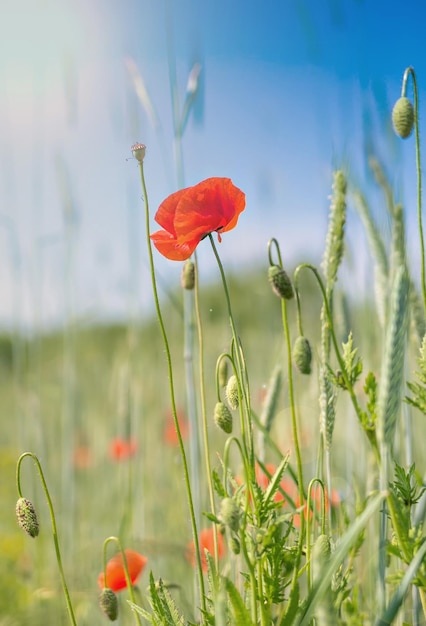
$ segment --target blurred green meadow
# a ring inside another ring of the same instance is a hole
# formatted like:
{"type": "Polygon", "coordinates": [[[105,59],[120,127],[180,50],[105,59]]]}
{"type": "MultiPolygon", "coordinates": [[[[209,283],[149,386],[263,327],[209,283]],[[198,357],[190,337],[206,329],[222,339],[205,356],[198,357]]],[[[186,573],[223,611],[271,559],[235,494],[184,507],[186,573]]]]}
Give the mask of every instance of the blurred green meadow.
{"type": "MultiPolygon", "coordinates": [[[[23,490],[34,502],[40,518],[40,536],[35,540],[28,539],[16,525],[14,510],[16,499],[15,472],[17,457],[27,449],[37,454],[42,464],[55,509],[66,574],[81,623],[101,623],[102,619],[97,603],[97,578],[102,566],[102,541],[110,535],[119,535],[149,558],[148,566],[169,581],[182,584],[182,594],[189,604],[192,591],[193,570],[185,558],[185,548],[191,537],[182,478],[182,469],[172,423],[165,357],[157,322],[154,317],[143,324],[86,327],[77,325],[62,332],[28,338],[3,334],[0,346],[1,392],[2,499],[1,536],[3,558],[0,563],[0,624],[43,624],[64,623],[66,614],[54,555],[48,511],[31,459],[23,463],[23,490]],[[117,439],[136,441],[136,452],[129,457],[114,458],[110,448],[117,439]]],[[[234,275],[229,282],[236,318],[245,345],[253,392],[253,405],[259,412],[273,368],[282,362],[283,341],[280,335],[280,312],[267,281],[266,262],[262,272],[234,275]]],[[[215,365],[220,352],[229,348],[230,338],[225,306],[219,286],[202,290],[201,303],[205,337],[207,405],[212,414],[215,400],[215,365]]],[[[183,302],[181,289],[177,286],[171,294],[162,294],[176,377],[177,401],[183,420],[187,421],[183,369],[183,302]]],[[[315,457],[317,422],[314,386],[304,390],[304,415],[303,419],[310,459],[315,457]]],[[[291,447],[291,430],[286,408],[288,401],[284,395],[276,422],[277,441],[284,452],[291,447]]],[[[212,442],[211,458],[214,467],[218,467],[217,452],[221,452],[225,438],[211,419],[210,425],[212,442]]],[[[320,300],[307,279],[307,298],[314,334],[320,307],[320,300]]],[[[201,494],[202,510],[209,509],[206,492],[201,494]]],[[[145,573],[140,587],[148,581],[145,573]]]]}

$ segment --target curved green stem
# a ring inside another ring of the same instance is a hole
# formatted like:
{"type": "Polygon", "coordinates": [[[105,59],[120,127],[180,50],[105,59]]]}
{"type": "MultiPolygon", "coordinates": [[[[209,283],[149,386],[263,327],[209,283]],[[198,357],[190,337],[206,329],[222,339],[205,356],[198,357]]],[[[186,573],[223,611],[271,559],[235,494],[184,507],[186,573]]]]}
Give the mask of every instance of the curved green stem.
{"type": "Polygon", "coordinates": [[[415,141],[416,145],[416,161],[417,183],[417,213],[420,242],[421,262],[421,281],[425,315],[426,313],[426,279],[425,256],[425,249],[422,219],[422,190],[421,167],[420,133],[419,128],[419,114],[418,91],[416,75],[413,67],[408,67],[404,73],[402,88],[402,96],[405,96],[407,85],[408,77],[411,76],[413,84],[414,100],[415,141]]]}
{"type": "Polygon", "coordinates": [[[175,428],[177,433],[178,441],[182,462],[193,536],[200,591],[202,610],[206,610],[205,590],[197,526],[191,488],[187,458],[177,414],[174,385],[173,371],[170,348],[159,301],[150,235],[149,214],[149,205],[144,173],[143,160],[139,160],[139,165],[142,189],[145,207],[145,225],[146,237],[152,284],[155,306],[165,350],[166,356],[169,380],[169,388],[172,408],[172,412],[175,428]]]}
{"type": "Polygon", "coordinates": [[[252,431],[251,414],[249,388],[248,378],[242,354],[240,342],[237,333],[231,306],[230,297],[224,270],[211,233],[208,236],[219,268],[227,304],[229,318],[235,349],[235,354],[242,394],[242,398],[244,402],[245,409],[245,420],[242,421],[242,438],[245,449],[246,449],[251,466],[254,467],[254,453],[252,431]]]}
{"type": "MultiPolygon", "coordinates": [[[[354,409],[360,422],[362,422],[362,412],[357,400],[355,392],[347,374],[343,358],[341,355],[335,332],[330,308],[325,287],[317,269],[312,265],[308,263],[303,263],[297,267],[294,273],[294,287],[297,294],[298,289],[297,284],[299,272],[303,269],[308,269],[313,272],[321,291],[327,319],[331,336],[332,343],[345,385],[346,388],[350,396],[354,409]]],[[[377,461],[380,461],[380,454],[376,440],[369,439],[372,445],[377,461]]]]}
{"type": "Polygon", "coordinates": [[[71,624],[76,625],[76,621],[67,585],[63,568],[61,555],[57,531],[56,520],[53,506],[49,491],[45,480],[42,468],[37,456],[31,452],[24,452],[18,459],[16,471],[16,484],[19,497],[22,497],[22,492],[21,488],[20,475],[21,463],[25,457],[31,457],[34,461],[36,465],[48,505],[50,515],[55,551],[60,577],[63,590],[65,597],[68,612],[71,624]]]}
{"type": "MultiPolygon", "coordinates": [[[[133,604],[136,604],[136,599],[134,593],[134,589],[131,580],[129,572],[128,567],[126,556],[121,544],[120,540],[115,536],[111,536],[104,540],[103,547],[103,559],[104,579],[106,585],[107,579],[107,558],[106,553],[108,544],[111,542],[115,542],[117,545],[121,554],[126,582],[129,593],[130,599],[133,604]]],[[[140,615],[134,610],[134,614],[136,622],[139,626],[142,626],[140,615]]]]}

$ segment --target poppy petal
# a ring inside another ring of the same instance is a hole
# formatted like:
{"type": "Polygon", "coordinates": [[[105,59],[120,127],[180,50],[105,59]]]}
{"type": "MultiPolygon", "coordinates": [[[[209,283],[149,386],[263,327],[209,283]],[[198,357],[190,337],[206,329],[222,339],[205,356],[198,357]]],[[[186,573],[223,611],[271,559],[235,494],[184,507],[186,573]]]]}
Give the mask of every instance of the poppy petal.
{"type": "Polygon", "coordinates": [[[164,230],[160,230],[151,235],[151,239],[157,249],[162,255],[171,260],[184,261],[190,257],[199,243],[198,239],[191,241],[184,241],[181,243],[172,235],[164,230]]]}
{"type": "Polygon", "coordinates": [[[174,221],[176,210],[178,203],[187,190],[187,188],[180,190],[173,193],[164,200],[160,205],[155,215],[155,221],[167,232],[174,236],[176,236],[174,221]]]}
{"type": "Polygon", "coordinates": [[[245,194],[234,185],[229,178],[210,178],[188,189],[182,194],[176,207],[176,212],[174,220],[174,226],[177,239],[185,238],[201,240],[204,236],[212,232],[229,230],[235,226],[245,205],[245,194]]]}
{"type": "Polygon", "coordinates": [[[164,229],[151,234],[151,240],[162,255],[172,260],[184,260],[189,258],[201,240],[208,234],[216,231],[220,233],[228,231],[236,226],[240,213],[245,209],[245,194],[233,184],[230,178],[212,177],[201,182],[194,186],[183,189],[172,194],[162,202],[154,218],[164,229]]]}
{"type": "MultiPolygon", "coordinates": [[[[106,582],[105,579],[104,572],[99,573],[98,582],[100,588],[108,587],[115,592],[122,590],[127,586],[123,562],[121,553],[118,553],[108,561],[106,568],[106,582]]],[[[132,585],[134,584],[141,573],[147,562],[146,557],[130,549],[124,551],[130,578],[132,585]]]]}

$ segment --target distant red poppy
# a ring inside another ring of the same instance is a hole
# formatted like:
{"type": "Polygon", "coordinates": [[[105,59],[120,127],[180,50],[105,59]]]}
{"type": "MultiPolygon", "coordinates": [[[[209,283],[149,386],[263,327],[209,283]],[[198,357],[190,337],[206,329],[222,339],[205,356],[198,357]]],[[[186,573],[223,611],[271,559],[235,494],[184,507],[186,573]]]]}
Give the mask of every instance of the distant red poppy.
{"type": "Polygon", "coordinates": [[[74,450],[72,455],[72,459],[74,467],[80,469],[87,469],[93,465],[93,457],[91,449],[85,445],[79,445],[74,448],[74,450]]]}
{"type": "MultiPolygon", "coordinates": [[[[205,573],[207,570],[207,562],[205,554],[206,549],[213,557],[214,553],[214,532],[212,527],[210,527],[199,532],[199,544],[201,556],[202,569],[205,573]]],[[[195,567],[196,562],[195,555],[194,541],[191,541],[187,547],[186,556],[191,565],[195,567]]],[[[225,546],[223,536],[218,531],[217,535],[218,549],[218,557],[221,558],[225,555],[225,546]]]]}
{"type": "MultiPolygon", "coordinates": [[[[173,416],[171,412],[167,415],[163,433],[165,443],[170,446],[173,447],[178,445],[178,439],[173,416]]],[[[189,425],[182,412],[178,412],[178,421],[180,428],[182,438],[184,441],[187,437],[189,432],[189,425]]]]}
{"type": "MultiPolygon", "coordinates": [[[[125,589],[127,585],[126,583],[125,572],[121,552],[119,552],[107,562],[106,571],[106,582],[104,572],[101,572],[98,577],[98,584],[101,589],[107,587],[111,589],[115,592],[125,589]]],[[[147,562],[147,558],[140,554],[130,549],[124,551],[130,578],[132,585],[134,585],[137,579],[142,572],[147,562]]]]}
{"type": "Polygon", "coordinates": [[[137,451],[137,443],[136,439],[132,438],[127,440],[120,437],[115,437],[112,441],[110,445],[109,452],[111,458],[116,461],[121,461],[134,456],[137,451]]]}
{"type": "Polygon", "coordinates": [[[162,202],[155,216],[155,220],[163,229],[152,234],[151,239],[158,250],[162,255],[171,260],[185,260],[191,256],[200,241],[207,235],[213,232],[218,232],[219,241],[221,241],[221,233],[232,229],[236,226],[240,213],[245,209],[245,194],[233,184],[229,178],[211,177],[193,186],[180,190],[172,194],[162,202]]]}

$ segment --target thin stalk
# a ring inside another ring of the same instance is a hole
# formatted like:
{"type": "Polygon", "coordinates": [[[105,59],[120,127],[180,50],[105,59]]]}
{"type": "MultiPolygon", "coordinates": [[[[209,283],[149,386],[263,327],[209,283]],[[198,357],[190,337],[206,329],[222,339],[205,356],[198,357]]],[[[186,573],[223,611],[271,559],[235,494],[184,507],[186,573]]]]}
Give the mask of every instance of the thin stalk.
{"type": "MultiPolygon", "coordinates": [[[[130,599],[133,604],[136,604],[136,600],[133,587],[130,576],[128,568],[127,559],[124,551],[120,541],[116,536],[112,536],[105,539],[103,546],[103,559],[104,579],[106,585],[107,577],[107,557],[106,553],[108,544],[111,542],[115,542],[117,545],[121,554],[126,582],[127,587],[129,592],[130,599]]],[[[133,611],[137,625],[142,626],[141,618],[138,612],[133,611]]]]}
{"type": "Polygon", "coordinates": [[[245,408],[245,421],[242,421],[242,438],[244,446],[250,462],[251,467],[254,467],[254,454],[252,436],[252,429],[250,403],[247,377],[241,353],[240,344],[235,325],[226,278],[223,267],[214,242],[211,232],[208,236],[219,268],[226,299],[230,324],[235,347],[236,360],[242,391],[242,395],[245,408]]]}
{"type": "Polygon", "coordinates": [[[417,213],[419,233],[420,242],[421,264],[421,279],[424,309],[426,315],[426,274],[425,249],[422,219],[422,189],[421,166],[420,134],[419,127],[419,114],[418,91],[416,75],[413,67],[409,67],[404,72],[402,88],[402,95],[405,96],[408,77],[411,75],[413,84],[414,100],[415,139],[416,147],[416,162],[417,184],[417,213]]]}
{"type": "MultiPolygon", "coordinates": [[[[334,329],[333,321],[330,308],[328,303],[326,291],[318,271],[314,266],[308,263],[303,263],[297,267],[294,276],[295,289],[297,293],[297,283],[298,275],[301,269],[305,268],[312,271],[319,285],[323,298],[327,320],[329,326],[333,347],[346,388],[349,394],[356,414],[360,422],[362,422],[362,412],[357,400],[355,392],[347,374],[343,358],[341,355],[334,329]]],[[[380,452],[376,441],[371,441],[376,459],[380,464],[380,452]]]]}
{"type": "Polygon", "coordinates": [[[197,527],[187,459],[177,413],[174,387],[173,370],[170,348],[161,310],[159,300],[155,274],[151,240],[150,238],[149,207],[148,197],[144,175],[143,160],[139,160],[140,175],[145,207],[145,223],[146,239],[149,258],[151,278],[156,311],[163,340],[166,356],[169,380],[169,389],[171,401],[173,419],[178,438],[178,442],[183,466],[184,476],[194,543],[202,610],[206,611],[205,587],[204,582],[197,527]]]}
{"type": "MultiPolygon", "coordinates": [[[[208,428],[206,401],[205,376],[204,357],[204,340],[202,322],[199,300],[199,291],[198,268],[196,254],[194,254],[195,272],[194,298],[196,323],[198,336],[199,364],[199,375],[200,393],[201,409],[202,427],[204,447],[204,454],[211,511],[215,516],[215,506],[210,457],[210,452],[208,428]]],[[[216,565],[217,567],[218,561],[217,526],[213,523],[213,530],[215,558],[216,565]]]]}
{"type": "Polygon", "coordinates": [[[31,457],[34,461],[36,465],[42,485],[48,506],[50,515],[56,558],[58,566],[62,588],[64,593],[69,617],[72,625],[77,626],[71,600],[66,581],[62,563],[62,560],[57,531],[56,520],[53,506],[49,491],[46,483],[41,465],[36,455],[31,452],[24,452],[18,459],[16,471],[16,480],[17,490],[20,498],[23,497],[21,487],[20,474],[21,464],[25,457],[31,457]]]}

